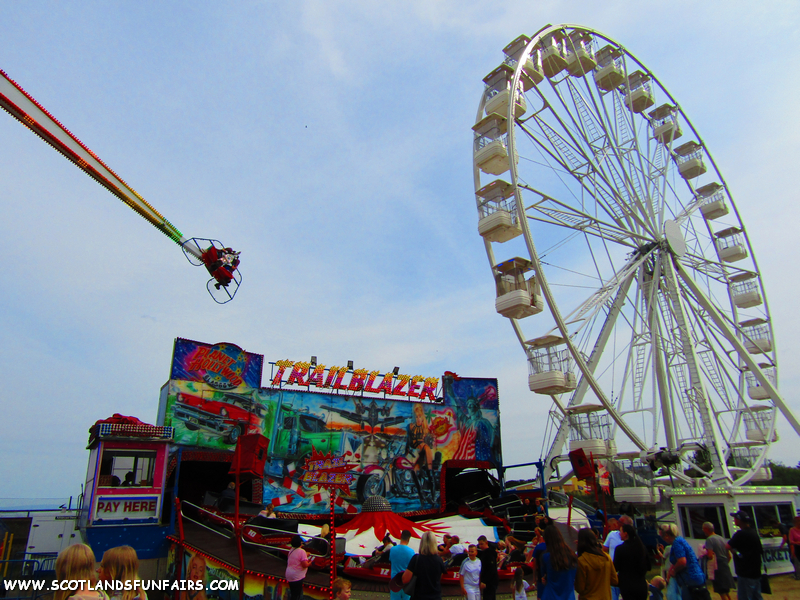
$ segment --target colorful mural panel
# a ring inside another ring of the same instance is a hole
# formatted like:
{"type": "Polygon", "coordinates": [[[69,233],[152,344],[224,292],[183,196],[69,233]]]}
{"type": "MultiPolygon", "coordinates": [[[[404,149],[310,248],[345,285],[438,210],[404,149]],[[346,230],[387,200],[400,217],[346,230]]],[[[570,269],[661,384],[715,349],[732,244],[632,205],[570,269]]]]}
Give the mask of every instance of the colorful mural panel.
{"type": "Polygon", "coordinates": [[[325,394],[275,388],[245,389],[233,393],[217,390],[206,384],[193,381],[170,381],[164,423],[175,428],[174,440],[179,444],[231,450],[239,436],[246,433],[260,433],[270,440],[263,485],[265,503],[271,502],[279,512],[301,512],[305,514],[326,514],[329,509],[329,493],[303,478],[303,466],[313,451],[343,457],[351,467],[352,482],[347,490],[336,490],[334,498],[338,512],[357,512],[357,506],[373,495],[386,496],[397,513],[439,508],[442,469],[447,460],[488,462],[496,466],[502,465],[498,409],[497,383],[495,379],[462,379],[445,378],[443,402],[423,403],[388,399],[384,400],[343,394],[325,394]]]}
{"type": "Polygon", "coordinates": [[[263,433],[264,418],[269,408],[261,403],[255,395],[253,388],[241,388],[235,392],[219,390],[205,383],[194,381],[181,381],[171,380],[169,384],[166,402],[164,424],[175,428],[173,440],[178,444],[216,449],[232,450],[241,434],[263,433]]]}
{"type": "Polygon", "coordinates": [[[240,388],[260,388],[263,366],[263,356],[246,352],[236,345],[229,343],[208,344],[177,338],[175,341],[171,375],[170,379],[204,382],[219,390],[236,390],[240,388]]]}

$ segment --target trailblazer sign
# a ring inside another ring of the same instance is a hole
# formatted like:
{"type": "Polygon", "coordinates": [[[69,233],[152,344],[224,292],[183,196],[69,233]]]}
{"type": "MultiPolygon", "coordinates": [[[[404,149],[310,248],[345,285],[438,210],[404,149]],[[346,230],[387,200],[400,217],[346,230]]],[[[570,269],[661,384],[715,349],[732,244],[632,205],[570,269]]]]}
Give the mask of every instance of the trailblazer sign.
{"type": "Polygon", "coordinates": [[[346,367],[333,366],[327,369],[325,365],[313,365],[309,362],[284,360],[274,362],[277,369],[271,381],[271,386],[301,386],[309,389],[313,387],[321,390],[338,390],[359,393],[378,394],[399,399],[406,398],[434,402],[438,401],[436,394],[439,378],[417,375],[395,374],[391,371],[381,375],[379,371],[369,371],[365,369],[358,369],[351,371],[346,367]]]}
{"type": "Polygon", "coordinates": [[[323,454],[312,448],[312,455],[305,460],[304,471],[299,481],[310,486],[316,486],[321,489],[334,490],[339,489],[346,493],[349,492],[350,487],[356,476],[348,471],[357,465],[348,464],[343,456],[334,456],[330,454],[323,454]]]}

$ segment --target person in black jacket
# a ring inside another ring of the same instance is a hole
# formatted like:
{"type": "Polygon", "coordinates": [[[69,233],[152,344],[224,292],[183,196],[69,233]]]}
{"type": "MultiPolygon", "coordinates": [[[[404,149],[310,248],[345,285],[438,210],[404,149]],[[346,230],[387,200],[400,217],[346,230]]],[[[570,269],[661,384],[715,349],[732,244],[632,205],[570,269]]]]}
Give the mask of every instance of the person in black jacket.
{"type": "Polygon", "coordinates": [[[419,547],[419,554],[412,557],[402,578],[402,584],[407,585],[415,575],[417,577],[413,593],[414,600],[441,600],[442,596],[440,579],[447,570],[441,557],[439,556],[435,537],[431,531],[423,533],[419,547]]]}
{"type": "Polygon", "coordinates": [[[497,549],[496,545],[490,544],[486,536],[482,535],[478,537],[478,557],[481,562],[480,584],[482,591],[482,596],[483,600],[495,600],[499,579],[497,568],[497,549]]]}
{"type": "Polygon", "coordinates": [[[734,563],[738,580],[737,585],[737,597],[741,600],[761,600],[761,575],[762,545],[758,532],[752,526],[752,517],[746,512],[741,510],[730,515],[734,517],[734,524],[740,528],[729,541],[727,545],[728,549],[733,551],[734,563]]]}
{"type": "Polygon", "coordinates": [[[648,592],[648,584],[646,575],[650,568],[650,563],[647,550],[638,536],[635,528],[629,524],[623,524],[620,530],[620,536],[624,543],[616,547],[613,563],[618,575],[620,594],[626,600],[647,600],[648,592]]]}

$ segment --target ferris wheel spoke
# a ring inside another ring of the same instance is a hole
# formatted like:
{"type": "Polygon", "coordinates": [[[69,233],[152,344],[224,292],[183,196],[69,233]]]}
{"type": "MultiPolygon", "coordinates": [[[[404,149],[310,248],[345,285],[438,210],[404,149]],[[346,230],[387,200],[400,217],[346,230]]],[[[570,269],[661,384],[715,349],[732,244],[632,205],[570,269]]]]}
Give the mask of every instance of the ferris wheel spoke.
{"type": "MultiPolygon", "coordinates": [[[[603,285],[575,308],[561,319],[565,327],[569,325],[578,325],[570,334],[570,338],[576,336],[604,306],[608,303],[612,296],[618,294],[618,290],[624,286],[629,286],[638,268],[648,257],[638,255],[633,257],[603,285]]],[[[555,332],[560,327],[556,325],[548,334],[555,332]]]]}
{"type": "Polygon", "coordinates": [[[745,363],[760,385],[767,390],[772,400],[796,432],[800,435],[800,423],[790,410],[770,379],[764,374],[758,364],[742,342],[729,326],[725,319],[708,299],[696,283],[682,266],[678,263],[677,273],[696,299],[736,351],[740,360],[745,363]]]}
{"type": "MultiPolygon", "coordinates": [[[[529,128],[526,123],[519,123],[520,127],[533,142],[559,163],[562,168],[570,173],[586,191],[590,192],[596,199],[598,193],[603,199],[603,209],[614,220],[620,224],[627,222],[629,228],[633,229],[635,224],[643,230],[653,234],[652,224],[646,222],[636,210],[632,210],[615,191],[617,184],[613,183],[603,168],[587,155],[585,151],[559,121],[566,136],[555,130],[539,114],[532,117],[550,144],[546,143],[529,128]],[[594,189],[587,184],[588,180],[594,185],[594,189]]],[[[611,177],[620,180],[618,172],[612,169],[611,177]]]]}
{"type": "Polygon", "coordinates": [[[519,186],[541,196],[541,200],[533,203],[526,207],[526,211],[541,213],[543,218],[528,214],[528,218],[534,220],[557,226],[575,230],[599,237],[607,241],[633,248],[650,241],[648,237],[639,234],[606,222],[573,207],[568,204],[550,197],[528,186],[519,186]]]}
{"type": "MultiPolygon", "coordinates": [[[[618,166],[624,165],[623,156],[627,155],[630,150],[629,146],[632,137],[619,136],[614,124],[619,122],[612,119],[609,114],[608,109],[601,96],[596,95],[596,90],[592,90],[588,80],[585,80],[585,84],[595,109],[595,113],[603,124],[606,136],[607,144],[602,153],[602,157],[609,163],[609,169],[614,175],[618,174],[617,169],[611,162],[611,157],[618,166]],[[604,107],[602,111],[598,110],[600,106],[604,107]]],[[[642,213],[649,215],[651,224],[655,229],[655,222],[653,218],[653,211],[645,211],[641,203],[643,194],[634,184],[635,180],[628,176],[625,180],[613,176],[619,194],[626,198],[629,203],[632,199],[631,194],[632,190],[640,195],[635,202],[642,213]]],[[[614,115],[619,115],[618,99],[612,94],[614,115]]],[[[627,119],[623,118],[626,131],[632,133],[632,129],[629,125],[627,119]]]]}
{"type": "Polygon", "coordinates": [[[719,262],[714,260],[710,260],[704,256],[687,252],[682,258],[683,263],[694,271],[708,277],[712,278],[721,283],[727,284],[728,272],[731,267],[727,264],[719,262]]]}
{"type": "MultiPolygon", "coordinates": [[[[544,153],[559,166],[563,172],[577,178],[583,191],[593,195],[597,201],[597,206],[621,227],[624,222],[632,229],[629,217],[610,193],[605,190],[597,190],[597,194],[592,194],[594,190],[586,184],[585,174],[581,172],[580,177],[576,177],[576,170],[580,165],[569,146],[554,130],[544,123],[536,120],[550,144],[546,143],[524,123],[519,123],[520,128],[539,151],[544,153]]],[[[549,167],[554,173],[558,174],[558,170],[553,167],[549,167]]]]}
{"type": "Polygon", "coordinates": [[[597,92],[590,87],[588,81],[584,79],[585,87],[592,103],[588,102],[573,80],[568,78],[566,82],[573,103],[583,126],[582,130],[584,139],[590,149],[595,169],[603,173],[606,181],[614,180],[616,190],[623,195],[629,204],[636,206],[640,214],[648,223],[650,231],[655,231],[655,214],[652,208],[643,204],[644,199],[651,196],[643,191],[643,186],[648,178],[642,168],[642,164],[637,164],[630,160],[631,151],[619,145],[607,120],[598,108],[598,99],[602,104],[602,99],[596,97],[597,92]]]}
{"type": "Polygon", "coordinates": [[[706,199],[700,196],[695,196],[692,202],[681,209],[678,213],[673,216],[673,220],[680,225],[693,216],[706,199]]]}
{"type": "MultiPolygon", "coordinates": [[[[624,280],[617,290],[616,296],[609,309],[608,313],[586,364],[588,370],[593,374],[602,357],[626,298],[634,277],[630,276],[624,280]]],[[[545,464],[549,467],[553,459],[560,455],[570,427],[569,419],[565,418],[560,424],[547,456],[545,464]]],[[[575,390],[569,400],[568,407],[581,405],[590,386],[588,376],[581,377],[575,390]]],[[[621,419],[611,404],[607,406],[603,403],[610,416],[618,423],[621,419]]]]}

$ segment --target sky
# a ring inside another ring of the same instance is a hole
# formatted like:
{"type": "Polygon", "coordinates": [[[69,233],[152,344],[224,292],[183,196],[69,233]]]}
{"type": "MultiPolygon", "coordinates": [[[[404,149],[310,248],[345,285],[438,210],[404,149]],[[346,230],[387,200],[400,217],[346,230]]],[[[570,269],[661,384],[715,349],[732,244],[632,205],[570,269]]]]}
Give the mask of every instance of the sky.
{"type": "MultiPolygon", "coordinates": [[[[508,465],[539,459],[550,398],[528,392],[526,361],[508,321],[494,312],[494,285],[477,224],[472,174],[472,127],[483,89],[482,78],[501,62],[503,46],[522,33],[531,35],[548,23],[581,24],[605,33],[642,61],[674,96],[703,138],[727,182],[750,237],[766,287],[778,349],[781,392],[799,415],[800,358],[793,342],[800,338],[794,265],[800,264],[795,176],[800,159],[800,119],[797,112],[800,8],[796,2],[554,2],[412,1],[396,2],[299,0],[295,2],[4,3],[0,29],[0,67],[186,235],[218,239],[242,252],[242,286],[234,302],[220,307],[206,294],[204,270],[190,266],[180,249],[5,112],[0,115],[0,233],[6,244],[6,260],[1,261],[0,369],[5,373],[0,399],[0,498],[51,498],[77,496],[86,475],[88,427],[115,412],[155,422],[160,388],[168,379],[174,338],[234,343],[269,360],[319,358],[320,362],[415,374],[439,377],[444,371],[499,380],[504,459],[508,465]]],[[[782,417],[770,458],[795,465],[797,436],[782,417]]]]}

